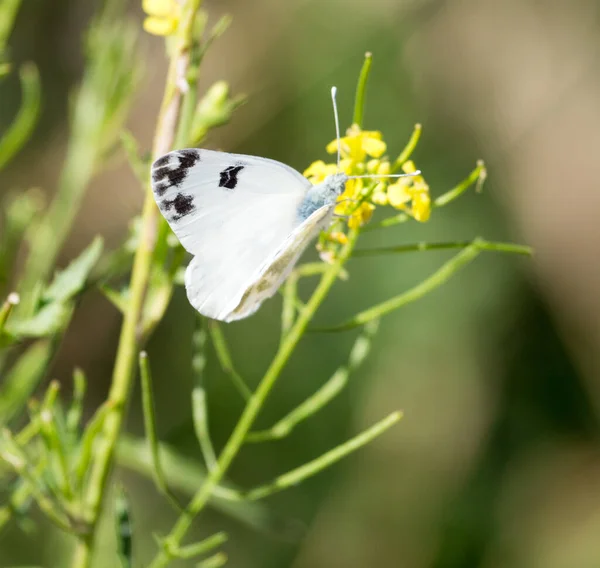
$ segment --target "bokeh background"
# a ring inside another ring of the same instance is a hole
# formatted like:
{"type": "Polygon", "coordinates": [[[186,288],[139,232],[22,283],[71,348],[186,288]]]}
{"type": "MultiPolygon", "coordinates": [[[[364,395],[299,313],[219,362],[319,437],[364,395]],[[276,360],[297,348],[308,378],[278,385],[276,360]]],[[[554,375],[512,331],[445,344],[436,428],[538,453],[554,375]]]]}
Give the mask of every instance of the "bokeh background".
{"type": "MultiPolygon", "coordinates": [[[[248,488],[315,457],[395,409],[405,410],[404,420],[370,446],[300,486],[267,500],[275,522],[273,534],[256,531],[221,513],[209,512],[196,521],[195,537],[228,529],[230,566],[242,568],[365,568],[377,566],[411,568],[597,568],[600,564],[600,452],[598,422],[600,407],[600,192],[600,2],[593,0],[252,0],[206,1],[212,22],[227,11],[234,17],[230,30],[209,52],[201,79],[204,86],[222,78],[250,97],[228,125],[209,138],[210,147],[271,157],[301,169],[325,155],[324,145],[334,137],[328,87],[337,84],[342,124],[350,122],[355,84],[365,50],[374,54],[364,127],[383,130],[391,150],[400,151],[417,121],[425,130],[414,158],[437,196],[463,178],[481,157],[489,167],[484,193],[470,193],[423,224],[412,223],[364,237],[364,245],[398,244],[422,240],[464,240],[476,236],[531,244],[537,252],[532,260],[486,253],[441,289],[384,320],[368,360],[333,403],[282,441],[247,448],[231,470],[231,480],[248,488]]],[[[78,82],[82,69],[81,37],[93,11],[93,3],[73,0],[25,0],[11,43],[15,59],[37,61],[43,78],[44,115],[33,141],[7,171],[2,187],[39,187],[51,194],[65,149],[69,90],[78,82]]],[[[180,289],[148,348],[153,363],[160,436],[190,460],[200,460],[190,417],[190,356],[194,315],[180,289]]],[[[69,384],[73,366],[81,366],[90,377],[89,413],[106,397],[120,318],[100,294],[85,297],[50,376],[69,384]]],[[[430,252],[351,261],[351,280],[337,285],[318,317],[329,324],[415,284],[442,263],[450,253],[430,252]]],[[[143,197],[129,168],[122,163],[94,181],[61,259],[64,264],[99,232],[115,247],[126,234],[128,220],[138,213],[143,197]]],[[[266,427],[315,390],[346,357],[355,334],[308,336],[288,367],[259,423],[266,427]]],[[[238,369],[254,385],[277,345],[278,299],[268,302],[257,316],[226,328],[238,369]]],[[[176,516],[147,479],[122,468],[118,472],[132,498],[138,566],[149,559],[154,549],[151,532],[168,530],[176,516]]],[[[15,527],[0,536],[0,565],[65,566],[70,543],[41,520],[36,534],[25,534],[15,527]]],[[[147,69],[128,124],[144,148],[149,148],[164,80],[165,62],[162,40],[147,35],[142,38],[147,69]]],[[[216,446],[223,444],[242,405],[212,357],[209,363],[209,409],[216,446]]],[[[116,566],[111,523],[107,522],[102,541],[106,556],[96,566],[116,566]]],[[[137,391],[127,429],[137,435],[143,432],[137,391]]],[[[7,89],[0,107],[2,119],[12,114],[18,90],[7,89]]],[[[130,16],[142,23],[140,3],[131,1],[130,16]]]]}

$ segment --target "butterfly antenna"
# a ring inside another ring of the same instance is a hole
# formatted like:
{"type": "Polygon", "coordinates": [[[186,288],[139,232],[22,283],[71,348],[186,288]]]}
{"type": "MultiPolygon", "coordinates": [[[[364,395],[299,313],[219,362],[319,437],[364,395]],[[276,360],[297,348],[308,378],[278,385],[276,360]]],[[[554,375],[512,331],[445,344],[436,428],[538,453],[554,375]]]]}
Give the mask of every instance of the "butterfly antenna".
{"type": "Polygon", "coordinates": [[[337,89],[334,85],[331,89],[331,93],[333,108],[335,123],[336,134],[337,144],[337,163],[338,169],[340,169],[341,155],[341,142],[338,112],[336,98],[337,89]]]}

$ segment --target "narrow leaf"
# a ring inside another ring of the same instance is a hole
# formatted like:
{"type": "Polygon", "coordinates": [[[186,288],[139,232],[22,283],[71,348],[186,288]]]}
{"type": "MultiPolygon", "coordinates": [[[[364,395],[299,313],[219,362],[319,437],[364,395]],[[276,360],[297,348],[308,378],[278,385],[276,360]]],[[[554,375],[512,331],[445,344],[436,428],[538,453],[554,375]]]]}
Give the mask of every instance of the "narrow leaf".
{"type": "Polygon", "coordinates": [[[23,94],[23,101],[16,117],[13,122],[6,131],[0,140],[0,170],[4,167],[24,145],[29,138],[37,122],[39,115],[41,94],[41,89],[39,75],[36,67],[32,64],[27,64],[22,66],[20,73],[21,86],[23,94]]]}
{"type": "Polygon", "coordinates": [[[133,535],[130,503],[126,494],[122,486],[118,486],[114,507],[117,548],[117,552],[123,568],[132,568],[133,564],[132,535],[133,535]]]}
{"type": "Polygon", "coordinates": [[[0,422],[5,424],[14,417],[21,413],[34,390],[43,376],[52,353],[52,348],[50,340],[39,340],[32,344],[20,357],[3,379],[2,386],[0,390],[0,422]]]}
{"type": "Polygon", "coordinates": [[[246,494],[246,498],[250,500],[260,499],[298,484],[302,481],[320,472],[368,443],[383,433],[396,423],[402,418],[402,412],[395,412],[353,438],[331,450],[319,457],[278,477],[270,484],[253,489],[246,494]]]}
{"type": "Polygon", "coordinates": [[[43,294],[43,300],[47,302],[58,302],[63,303],[74,296],[82,290],[91,271],[99,259],[103,249],[103,239],[97,236],[88,247],[63,270],[57,273],[50,285],[43,294]]]}

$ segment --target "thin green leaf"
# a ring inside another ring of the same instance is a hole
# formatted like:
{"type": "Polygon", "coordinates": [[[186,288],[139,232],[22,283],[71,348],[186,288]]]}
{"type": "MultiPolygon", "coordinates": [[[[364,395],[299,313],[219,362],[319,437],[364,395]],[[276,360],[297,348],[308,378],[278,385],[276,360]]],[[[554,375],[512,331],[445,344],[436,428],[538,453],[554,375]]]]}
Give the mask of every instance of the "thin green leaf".
{"type": "Polygon", "coordinates": [[[34,315],[30,318],[23,320],[11,320],[6,326],[9,333],[22,338],[38,338],[51,336],[63,330],[72,313],[72,306],[54,302],[44,306],[34,315]]]}
{"type": "MultiPolygon", "coordinates": [[[[378,247],[366,249],[361,249],[353,251],[352,257],[363,257],[412,252],[455,249],[463,249],[474,244],[474,241],[433,242],[424,242],[412,243],[388,247],[378,247]]],[[[533,249],[529,246],[510,243],[496,242],[487,241],[479,239],[476,242],[477,247],[481,250],[511,253],[530,256],[533,255],[533,249]]]]}
{"type": "Polygon", "coordinates": [[[394,173],[400,169],[405,162],[409,159],[417,145],[421,135],[422,131],[422,124],[415,124],[413,131],[409,140],[405,147],[396,159],[393,164],[391,169],[391,173],[394,173]]]}
{"type": "Polygon", "coordinates": [[[55,302],[63,303],[73,297],[83,289],[89,275],[99,259],[103,249],[103,239],[98,235],[86,249],[63,270],[59,271],[55,276],[52,282],[43,294],[43,300],[48,303],[55,302]]]}
{"type": "Polygon", "coordinates": [[[378,329],[378,321],[373,321],[366,325],[357,338],[351,350],[347,365],[340,366],[327,382],[323,385],[312,395],[269,429],[248,433],[246,440],[250,442],[260,442],[283,438],[289,434],[296,426],[320,410],[338,395],[347,383],[350,372],[355,370],[365,359],[369,351],[372,339],[378,329]]]}
{"type": "Polygon", "coordinates": [[[363,123],[364,110],[366,98],[366,88],[371,67],[372,61],[372,54],[368,52],[365,53],[363,65],[360,73],[356,91],[355,100],[353,119],[353,123],[361,127],[363,123]]]}
{"type": "Polygon", "coordinates": [[[437,207],[441,207],[455,200],[474,184],[476,185],[476,191],[480,192],[483,184],[487,176],[487,171],[483,161],[479,160],[475,169],[463,180],[452,189],[438,197],[433,201],[432,206],[437,207]]]}
{"type": "Polygon", "coordinates": [[[131,508],[129,500],[122,486],[118,485],[114,507],[117,548],[117,553],[123,568],[132,568],[133,564],[133,551],[132,542],[133,532],[131,516],[131,508]]]}
{"type": "Polygon", "coordinates": [[[18,305],[20,299],[18,293],[10,293],[0,309],[0,334],[4,329],[4,327],[9,316],[14,306],[18,305]]]}
{"type": "Polygon", "coordinates": [[[15,155],[23,146],[30,136],[38,120],[40,108],[41,90],[39,75],[36,67],[31,63],[22,66],[20,70],[20,77],[23,96],[23,101],[16,117],[13,122],[4,134],[0,140],[0,170],[4,167],[15,155]]]}
{"type": "Polygon", "coordinates": [[[216,554],[197,564],[197,568],[220,568],[226,564],[228,559],[227,554],[220,552],[216,554]]]}
{"type": "Polygon", "coordinates": [[[276,478],[272,483],[250,490],[245,497],[250,500],[261,499],[298,484],[304,480],[320,472],[368,443],[383,433],[399,421],[402,417],[402,412],[394,412],[368,429],[344,443],[336,447],[317,458],[276,478]]]}
{"type": "Polygon", "coordinates": [[[174,494],[170,490],[166,481],[160,457],[160,450],[156,428],[156,420],[155,407],[152,386],[151,372],[147,353],[143,351],[139,354],[139,360],[141,383],[143,416],[145,431],[152,459],[153,471],[153,478],[158,489],[177,510],[183,510],[183,506],[178,501],[174,494]]]}
{"type": "Polygon", "coordinates": [[[208,470],[211,471],[217,466],[217,458],[210,438],[210,434],[208,424],[208,413],[206,401],[206,392],[204,387],[204,383],[206,363],[206,345],[207,341],[206,320],[202,317],[197,317],[198,324],[192,338],[193,348],[192,368],[194,380],[194,384],[192,392],[192,414],[195,433],[203,455],[204,460],[208,470]]]}
{"type": "Polygon", "coordinates": [[[463,267],[476,258],[481,252],[476,239],[475,241],[442,266],[433,274],[414,287],[403,293],[379,304],[356,315],[348,321],[334,327],[313,329],[313,331],[332,332],[348,330],[384,316],[400,308],[421,298],[447,281],[463,267]]]}
{"type": "Polygon", "coordinates": [[[215,320],[209,320],[208,327],[212,342],[218,359],[223,371],[227,374],[238,391],[247,402],[252,395],[252,392],[243,379],[235,369],[233,363],[227,344],[219,323],[215,320]]]}
{"type": "Polygon", "coordinates": [[[77,439],[78,430],[83,412],[83,405],[87,384],[86,378],[84,372],[80,369],[76,368],[73,374],[73,392],[72,401],[66,417],[66,428],[71,437],[72,440],[77,439]]]}
{"type": "Polygon", "coordinates": [[[71,484],[70,471],[67,453],[67,441],[63,439],[61,429],[57,424],[57,418],[59,414],[57,400],[60,384],[56,381],[52,381],[48,388],[39,412],[39,417],[40,431],[47,448],[47,452],[53,466],[54,477],[56,480],[61,496],[68,501],[73,498],[73,488],[71,484]]]}
{"type": "Polygon", "coordinates": [[[47,367],[48,362],[52,354],[52,343],[48,340],[39,340],[32,344],[19,358],[7,374],[3,378],[2,386],[0,390],[0,423],[6,423],[22,412],[28,400],[41,379],[47,367]]]}
{"type": "Polygon", "coordinates": [[[121,143],[132,171],[144,190],[148,187],[150,180],[149,176],[150,170],[150,160],[143,158],[140,154],[137,140],[129,130],[123,130],[120,137],[121,143]]]}
{"type": "Polygon", "coordinates": [[[2,0],[0,7],[0,52],[3,51],[13,28],[14,23],[21,1],[22,0],[2,0]]]}
{"type": "Polygon", "coordinates": [[[94,452],[95,447],[100,438],[105,419],[112,409],[111,405],[105,402],[96,411],[88,423],[83,433],[79,447],[77,458],[75,462],[74,471],[75,487],[79,488],[83,488],[83,483],[88,473],[94,452]]]}
{"type": "Polygon", "coordinates": [[[64,531],[72,533],[73,527],[69,518],[61,506],[48,495],[42,479],[39,473],[32,471],[31,467],[25,454],[17,444],[8,430],[4,429],[1,434],[0,439],[0,458],[10,464],[14,469],[27,483],[32,495],[40,508],[48,518],[51,521],[64,531]]]}
{"type": "MultiPolygon", "coordinates": [[[[301,529],[297,522],[277,515],[262,504],[245,502],[242,493],[232,486],[219,485],[213,490],[210,503],[211,507],[241,522],[255,530],[288,540],[296,540],[300,537],[301,529]]],[[[169,486],[191,495],[196,491],[206,478],[206,469],[198,462],[180,454],[165,444],[158,444],[164,473],[169,486]]],[[[137,439],[128,435],[123,435],[117,447],[117,461],[119,465],[149,478],[154,475],[153,459],[146,440],[137,439]]]]}
{"type": "Polygon", "coordinates": [[[170,557],[180,559],[191,559],[211,551],[215,548],[222,545],[227,541],[228,537],[225,532],[219,532],[197,543],[181,547],[172,545],[166,538],[159,541],[164,549],[170,557]]]}
{"type": "Polygon", "coordinates": [[[104,295],[121,313],[125,313],[129,299],[128,289],[125,289],[118,291],[112,288],[106,284],[101,284],[99,287],[101,291],[104,295]]]}

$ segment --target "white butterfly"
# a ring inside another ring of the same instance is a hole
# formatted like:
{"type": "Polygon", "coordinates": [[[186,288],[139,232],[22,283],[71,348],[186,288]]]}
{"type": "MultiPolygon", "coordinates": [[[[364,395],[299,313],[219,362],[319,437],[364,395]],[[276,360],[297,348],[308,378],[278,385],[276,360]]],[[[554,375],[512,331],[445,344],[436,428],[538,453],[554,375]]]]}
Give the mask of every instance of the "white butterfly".
{"type": "MultiPolygon", "coordinates": [[[[194,256],[186,270],[185,283],[188,299],[195,309],[205,316],[228,322],[244,318],[254,313],[266,299],[274,295],[312,239],[331,222],[336,202],[350,177],[343,173],[337,173],[326,178],[323,183],[314,186],[296,170],[282,163],[266,158],[200,149],[184,149],[171,152],[156,160],[152,166],[152,188],[157,205],[185,249],[194,256]]],[[[335,115],[339,141],[337,110],[335,115]]]]}

